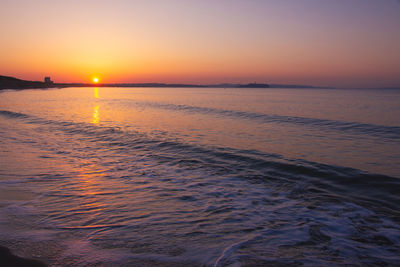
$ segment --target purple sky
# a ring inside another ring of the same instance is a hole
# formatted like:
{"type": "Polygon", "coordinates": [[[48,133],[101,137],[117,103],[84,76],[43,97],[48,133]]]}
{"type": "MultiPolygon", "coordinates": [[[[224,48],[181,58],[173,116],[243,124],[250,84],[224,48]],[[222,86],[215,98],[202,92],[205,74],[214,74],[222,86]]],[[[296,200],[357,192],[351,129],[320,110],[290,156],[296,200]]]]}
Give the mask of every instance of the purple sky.
{"type": "Polygon", "coordinates": [[[56,81],[86,81],[97,75],[103,82],[145,82],[149,81],[209,83],[220,82],[244,82],[301,83],[329,86],[350,87],[400,86],[400,0],[201,0],[148,0],[144,1],[122,0],[107,1],[1,0],[0,21],[2,26],[0,58],[0,74],[16,76],[28,79],[41,79],[45,75],[51,75],[56,81]]]}

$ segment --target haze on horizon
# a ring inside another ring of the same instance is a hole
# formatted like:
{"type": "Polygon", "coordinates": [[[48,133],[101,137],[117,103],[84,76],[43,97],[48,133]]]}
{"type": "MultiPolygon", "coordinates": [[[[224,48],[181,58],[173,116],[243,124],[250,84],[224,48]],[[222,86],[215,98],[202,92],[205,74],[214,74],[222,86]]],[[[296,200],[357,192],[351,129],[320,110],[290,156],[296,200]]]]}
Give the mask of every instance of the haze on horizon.
{"type": "Polygon", "coordinates": [[[57,82],[89,82],[97,75],[102,82],[146,82],[191,83],[251,82],[290,83],[345,87],[387,87],[400,86],[400,2],[396,0],[238,0],[200,1],[190,0],[102,1],[2,0],[0,7],[0,22],[2,26],[0,44],[0,75],[8,75],[24,79],[39,80],[48,75],[57,82]]]}

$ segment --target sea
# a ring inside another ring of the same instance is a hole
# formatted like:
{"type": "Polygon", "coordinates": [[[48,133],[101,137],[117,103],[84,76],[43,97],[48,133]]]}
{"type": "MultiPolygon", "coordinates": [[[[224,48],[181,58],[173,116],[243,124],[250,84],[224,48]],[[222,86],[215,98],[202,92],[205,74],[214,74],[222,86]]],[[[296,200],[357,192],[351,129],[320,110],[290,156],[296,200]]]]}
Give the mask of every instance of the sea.
{"type": "Polygon", "coordinates": [[[83,88],[8,90],[0,92],[0,245],[8,247],[15,255],[38,259],[52,266],[350,266],[400,266],[400,90],[374,89],[262,88],[125,88],[89,87],[83,88]]]}

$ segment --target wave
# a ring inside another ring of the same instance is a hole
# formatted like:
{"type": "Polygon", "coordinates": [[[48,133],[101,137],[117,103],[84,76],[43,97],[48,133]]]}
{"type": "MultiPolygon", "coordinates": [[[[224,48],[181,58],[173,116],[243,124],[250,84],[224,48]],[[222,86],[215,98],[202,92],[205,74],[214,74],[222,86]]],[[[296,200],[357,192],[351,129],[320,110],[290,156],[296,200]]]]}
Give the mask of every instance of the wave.
{"type": "Polygon", "coordinates": [[[342,201],[352,202],[384,214],[400,222],[400,212],[397,208],[400,204],[400,179],[384,175],[374,174],[351,168],[329,165],[298,159],[288,159],[278,154],[269,154],[254,150],[245,150],[223,147],[207,147],[189,144],[174,140],[164,140],[152,138],[141,133],[132,131],[126,132],[118,128],[99,126],[91,124],[48,120],[16,112],[0,110],[0,114],[10,118],[24,120],[29,123],[36,123],[50,127],[52,131],[61,131],[71,136],[71,140],[84,140],[102,148],[129,155],[140,155],[155,162],[175,168],[184,169],[191,171],[202,170],[216,177],[227,177],[246,180],[252,183],[278,187],[282,190],[286,190],[289,198],[301,199],[313,202],[318,201],[325,201],[329,202],[342,201]]]}
{"type": "Polygon", "coordinates": [[[217,109],[206,107],[202,107],[177,104],[167,104],[148,102],[136,102],[136,104],[140,106],[164,109],[169,110],[203,114],[229,117],[237,119],[246,119],[264,123],[278,123],[293,124],[311,127],[316,127],[331,131],[336,131],[354,133],[368,135],[376,137],[380,137],[396,139],[400,139],[400,126],[388,126],[354,122],[349,122],[336,120],[322,119],[303,117],[268,114],[253,112],[231,110],[217,109]]]}
{"type": "Polygon", "coordinates": [[[28,118],[31,116],[21,113],[15,112],[4,110],[0,110],[0,115],[11,118],[28,118]]]}
{"type": "MultiPolygon", "coordinates": [[[[380,138],[393,139],[396,141],[400,138],[400,126],[388,126],[355,122],[350,122],[335,120],[311,118],[306,117],[290,116],[260,113],[243,111],[227,110],[185,105],[167,104],[148,102],[136,102],[134,103],[140,106],[164,109],[199,114],[223,116],[238,119],[244,119],[251,120],[263,123],[292,124],[308,127],[315,127],[327,131],[343,132],[359,134],[380,138]]],[[[28,118],[29,115],[16,112],[0,110],[0,115],[17,118],[28,118]]]]}

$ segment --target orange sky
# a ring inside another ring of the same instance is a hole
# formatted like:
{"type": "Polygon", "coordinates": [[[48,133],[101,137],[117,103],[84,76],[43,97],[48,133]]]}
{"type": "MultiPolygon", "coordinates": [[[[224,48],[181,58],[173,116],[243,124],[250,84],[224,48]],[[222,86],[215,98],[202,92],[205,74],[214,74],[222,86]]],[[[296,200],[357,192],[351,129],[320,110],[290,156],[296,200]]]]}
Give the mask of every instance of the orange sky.
{"type": "Polygon", "coordinates": [[[48,74],[55,82],[89,82],[96,75],[104,82],[157,82],[202,83],[240,82],[294,83],[346,87],[400,86],[400,3],[395,0],[360,0],[340,1],[332,0],[242,1],[236,0],[204,1],[184,0],[152,1],[98,1],[2,0],[0,12],[0,22],[2,26],[0,58],[0,74],[18,77],[23,79],[40,80],[48,74]]]}

